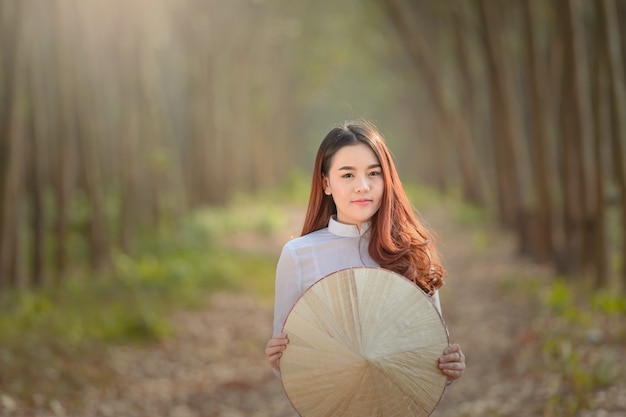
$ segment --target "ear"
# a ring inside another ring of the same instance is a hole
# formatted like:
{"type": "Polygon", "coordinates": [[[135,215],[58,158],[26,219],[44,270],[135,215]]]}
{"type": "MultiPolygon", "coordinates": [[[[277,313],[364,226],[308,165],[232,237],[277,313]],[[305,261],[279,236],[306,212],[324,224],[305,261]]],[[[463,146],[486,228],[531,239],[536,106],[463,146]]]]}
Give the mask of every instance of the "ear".
{"type": "Polygon", "coordinates": [[[331,194],[332,196],[332,191],[331,191],[329,179],[324,175],[322,175],[322,183],[324,191],[325,194],[330,196],[331,194]]]}

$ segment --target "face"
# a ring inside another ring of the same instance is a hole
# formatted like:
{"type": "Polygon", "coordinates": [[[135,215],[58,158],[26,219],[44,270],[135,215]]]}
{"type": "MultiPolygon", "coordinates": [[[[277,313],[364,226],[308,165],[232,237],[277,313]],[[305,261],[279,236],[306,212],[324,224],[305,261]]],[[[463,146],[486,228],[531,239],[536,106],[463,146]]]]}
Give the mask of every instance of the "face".
{"type": "Polygon", "coordinates": [[[337,151],[333,157],[329,171],[323,182],[325,194],[331,195],[337,208],[337,220],[342,223],[356,225],[359,229],[363,223],[369,221],[380,207],[383,193],[384,185],[381,166],[373,150],[363,142],[353,145],[345,146],[337,151]]]}

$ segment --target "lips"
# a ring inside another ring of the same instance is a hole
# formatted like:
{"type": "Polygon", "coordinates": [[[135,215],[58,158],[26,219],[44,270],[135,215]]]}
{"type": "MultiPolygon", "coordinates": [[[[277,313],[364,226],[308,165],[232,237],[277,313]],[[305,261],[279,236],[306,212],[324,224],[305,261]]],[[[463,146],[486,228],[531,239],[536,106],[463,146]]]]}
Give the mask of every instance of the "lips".
{"type": "Polygon", "coordinates": [[[371,203],[373,201],[370,199],[360,199],[356,200],[353,200],[353,203],[359,205],[363,205],[371,203]]]}

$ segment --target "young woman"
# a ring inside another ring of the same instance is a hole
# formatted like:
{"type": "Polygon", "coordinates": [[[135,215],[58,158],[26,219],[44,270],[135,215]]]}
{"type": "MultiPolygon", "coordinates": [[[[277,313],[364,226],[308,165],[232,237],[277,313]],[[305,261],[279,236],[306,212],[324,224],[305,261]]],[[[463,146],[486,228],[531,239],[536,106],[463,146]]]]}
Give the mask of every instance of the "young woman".
{"type": "MultiPolygon", "coordinates": [[[[291,240],[284,246],[277,266],[273,338],[268,341],[265,350],[266,359],[276,372],[280,372],[280,357],[288,345],[288,335],[280,333],[287,315],[300,296],[316,281],[334,272],[351,267],[381,267],[400,274],[414,282],[431,297],[440,312],[438,290],[444,283],[443,270],[431,235],[416,216],[403,188],[390,153],[382,137],[373,124],[366,121],[354,121],[332,129],[322,141],[315,160],[310,198],[301,237],[291,240]]],[[[465,358],[458,344],[451,344],[443,352],[438,365],[450,383],[461,377],[465,369],[465,358]]]]}

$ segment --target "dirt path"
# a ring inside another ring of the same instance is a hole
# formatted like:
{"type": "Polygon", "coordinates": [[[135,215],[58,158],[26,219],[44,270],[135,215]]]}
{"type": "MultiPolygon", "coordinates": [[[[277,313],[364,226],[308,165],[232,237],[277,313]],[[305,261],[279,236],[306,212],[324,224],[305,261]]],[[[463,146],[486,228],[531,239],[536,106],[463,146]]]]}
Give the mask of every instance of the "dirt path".
{"type": "Polygon", "coordinates": [[[536,416],[536,406],[531,399],[537,393],[520,377],[523,370],[516,367],[514,357],[519,350],[519,335],[523,333],[530,314],[530,306],[522,299],[502,290],[502,277],[515,277],[519,279],[532,274],[545,273],[515,258],[514,242],[499,234],[496,241],[492,236],[486,243],[477,243],[476,231],[465,230],[453,227],[441,217],[432,217],[436,223],[442,237],[442,252],[445,257],[448,274],[448,283],[441,291],[442,308],[452,341],[460,343],[466,356],[467,368],[464,377],[448,388],[433,416],[536,416]]]}
{"type": "MultiPolygon", "coordinates": [[[[264,360],[263,349],[272,327],[272,306],[247,295],[215,294],[211,301],[211,308],[206,311],[177,313],[172,319],[177,330],[176,337],[150,348],[116,348],[111,351],[111,361],[120,374],[119,383],[109,390],[89,392],[85,399],[85,408],[75,416],[226,417],[294,417],[293,412],[282,390],[280,383],[264,360]]],[[[448,283],[441,292],[444,316],[449,328],[452,340],[461,344],[466,355],[468,368],[464,377],[447,389],[434,417],[460,416],[541,416],[541,404],[548,390],[541,383],[541,379],[527,375],[528,350],[524,348],[524,335],[531,310],[526,298],[502,289],[502,277],[523,277],[544,272],[515,258],[513,243],[504,237],[491,238],[477,246],[476,232],[453,227],[449,216],[441,212],[425,215],[439,232],[448,272],[448,283]]],[[[53,415],[67,415],[60,408],[53,415]]],[[[294,232],[285,230],[286,236],[294,232]]]]}

